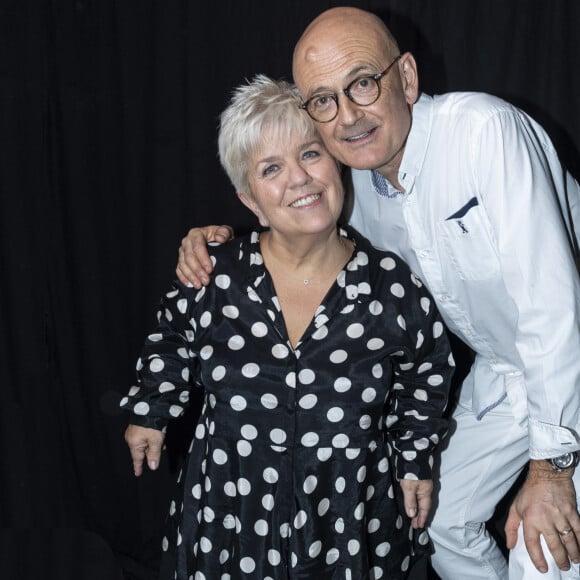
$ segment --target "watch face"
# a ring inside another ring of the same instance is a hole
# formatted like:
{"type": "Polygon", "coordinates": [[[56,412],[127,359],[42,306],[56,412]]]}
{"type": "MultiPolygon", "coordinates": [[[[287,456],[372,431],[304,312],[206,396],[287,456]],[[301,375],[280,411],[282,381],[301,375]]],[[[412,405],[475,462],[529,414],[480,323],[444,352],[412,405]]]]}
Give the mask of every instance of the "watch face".
{"type": "Polygon", "coordinates": [[[571,452],[572,453],[567,453],[561,456],[551,459],[551,463],[558,469],[567,469],[571,467],[576,465],[576,454],[571,452]]]}

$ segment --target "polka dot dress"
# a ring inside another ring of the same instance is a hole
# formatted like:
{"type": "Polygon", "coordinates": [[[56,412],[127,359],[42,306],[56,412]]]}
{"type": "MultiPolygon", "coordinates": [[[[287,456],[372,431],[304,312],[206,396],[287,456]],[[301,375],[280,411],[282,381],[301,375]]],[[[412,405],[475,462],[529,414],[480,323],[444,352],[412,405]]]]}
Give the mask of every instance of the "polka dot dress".
{"type": "Polygon", "coordinates": [[[449,345],[433,301],[421,283],[396,255],[377,251],[355,233],[342,231],[356,242],[353,256],[332,286],[296,349],[291,348],[272,281],[262,262],[257,232],[225,245],[210,248],[215,268],[212,284],[200,291],[177,284],[164,298],[158,316],[159,325],[147,339],[138,364],[138,382],[121,404],[132,413],[131,423],[160,429],[185,410],[190,389],[204,388],[204,403],[175,498],[171,503],[166,536],[163,541],[163,580],[300,579],[404,579],[415,556],[429,549],[426,532],[413,532],[402,508],[402,496],[396,478],[431,479],[432,451],[448,426],[442,416],[453,366],[449,345]]]}

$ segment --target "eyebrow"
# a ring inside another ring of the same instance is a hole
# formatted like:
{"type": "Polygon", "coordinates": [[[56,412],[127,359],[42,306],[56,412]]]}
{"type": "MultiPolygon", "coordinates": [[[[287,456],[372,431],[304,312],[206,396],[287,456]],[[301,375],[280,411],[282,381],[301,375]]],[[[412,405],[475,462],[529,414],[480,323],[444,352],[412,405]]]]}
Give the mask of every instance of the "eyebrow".
{"type": "MultiPolygon", "coordinates": [[[[316,138],[301,145],[299,149],[301,151],[305,150],[314,145],[322,146],[322,140],[317,138],[316,138]]],[[[265,163],[269,163],[275,161],[281,157],[281,155],[277,154],[276,155],[270,156],[257,160],[256,165],[259,165],[265,163]]]]}
{"type": "MultiPolygon", "coordinates": [[[[359,65],[347,73],[346,79],[351,79],[346,81],[346,85],[347,84],[358,77],[362,73],[367,74],[372,74],[372,68],[368,65],[359,65]]],[[[332,89],[326,86],[319,86],[314,90],[310,93],[309,98],[314,95],[325,93],[332,93],[337,92],[332,89]]],[[[343,89],[338,89],[339,91],[343,89]]]]}

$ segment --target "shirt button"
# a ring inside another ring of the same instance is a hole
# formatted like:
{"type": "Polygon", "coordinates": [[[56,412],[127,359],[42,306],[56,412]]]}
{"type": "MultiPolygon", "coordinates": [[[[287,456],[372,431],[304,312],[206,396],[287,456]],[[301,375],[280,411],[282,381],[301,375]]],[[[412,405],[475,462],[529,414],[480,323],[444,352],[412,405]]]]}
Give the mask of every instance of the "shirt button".
{"type": "Polygon", "coordinates": [[[440,294],[439,296],[439,300],[443,302],[447,301],[449,297],[447,294],[440,294]]]}
{"type": "Polygon", "coordinates": [[[421,251],[420,252],[420,257],[425,258],[429,255],[429,251],[427,250],[423,250],[421,251]]]}

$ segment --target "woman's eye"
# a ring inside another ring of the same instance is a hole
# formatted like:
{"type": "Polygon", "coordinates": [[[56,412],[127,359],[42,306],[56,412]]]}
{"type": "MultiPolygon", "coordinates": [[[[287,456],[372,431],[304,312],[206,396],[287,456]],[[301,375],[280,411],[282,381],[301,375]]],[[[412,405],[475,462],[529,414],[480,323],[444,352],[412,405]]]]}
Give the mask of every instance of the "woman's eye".
{"type": "Polygon", "coordinates": [[[278,166],[276,165],[269,165],[264,169],[263,174],[264,176],[268,176],[273,174],[274,173],[278,170],[278,166]]]}
{"type": "Polygon", "coordinates": [[[320,156],[320,155],[319,151],[315,150],[309,150],[304,152],[303,157],[306,159],[310,159],[315,158],[320,156]]]}

